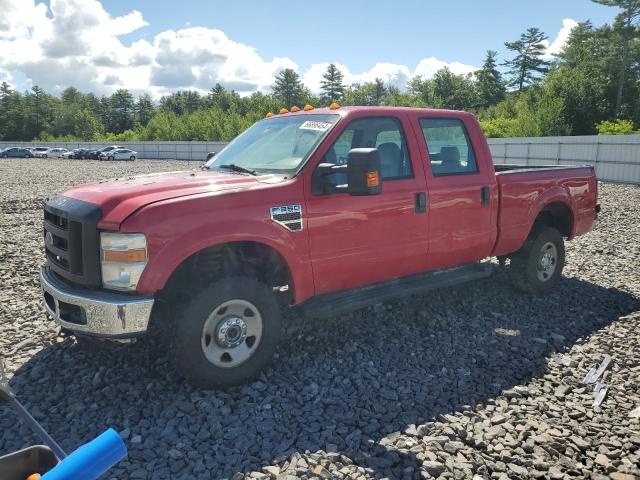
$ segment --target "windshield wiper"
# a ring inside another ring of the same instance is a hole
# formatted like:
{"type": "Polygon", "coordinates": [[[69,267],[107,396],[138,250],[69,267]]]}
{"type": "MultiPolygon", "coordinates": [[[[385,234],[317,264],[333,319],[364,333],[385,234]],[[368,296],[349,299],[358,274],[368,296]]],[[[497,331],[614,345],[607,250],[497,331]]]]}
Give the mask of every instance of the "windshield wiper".
{"type": "Polygon", "coordinates": [[[224,164],[220,165],[217,165],[218,168],[224,169],[228,169],[236,172],[245,173],[252,174],[250,175],[257,176],[257,172],[254,170],[249,169],[236,164],[224,164]]]}

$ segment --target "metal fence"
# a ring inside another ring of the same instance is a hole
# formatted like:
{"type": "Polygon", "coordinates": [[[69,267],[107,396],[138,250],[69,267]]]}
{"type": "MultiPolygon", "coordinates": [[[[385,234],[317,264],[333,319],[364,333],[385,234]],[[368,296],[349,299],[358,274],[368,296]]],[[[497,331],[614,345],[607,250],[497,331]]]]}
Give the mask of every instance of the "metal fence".
{"type": "Polygon", "coordinates": [[[640,135],[626,135],[622,136],[612,135],[608,136],[543,137],[488,139],[494,163],[516,163],[530,165],[560,164],[567,165],[594,165],[598,179],[612,182],[640,184],[640,135]]]}
{"type": "MultiPolygon", "coordinates": [[[[593,165],[600,180],[616,182],[640,184],[640,135],[607,136],[542,137],[488,139],[494,163],[516,163],[530,165],[558,164],[575,165],[593,165]]],[[[194,142],[121,142],[120,145],[137,151],[139,158],[156,159],[205,160],[207,152],[217,152],[225,146],[226,142],[194,142]]],[[[41,146],[62,147],[70,149],[82,147],[89,148],[98,148],[107,144],[94,142],[72,142],[68,143],[54,142],[35,143],[29,142],[0,142],[0,148],[12,146],[41,146]]]]}

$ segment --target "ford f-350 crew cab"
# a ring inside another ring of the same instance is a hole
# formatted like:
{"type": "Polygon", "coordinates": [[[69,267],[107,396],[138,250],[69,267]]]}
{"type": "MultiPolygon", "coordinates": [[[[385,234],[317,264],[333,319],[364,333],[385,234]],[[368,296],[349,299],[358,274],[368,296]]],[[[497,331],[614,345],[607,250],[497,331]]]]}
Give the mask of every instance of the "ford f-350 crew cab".
{"type": "Polygon", "coordinates": [[[564,265],[564,240],[589,232],[597,213],[597,181],[592,167],[493,165],[491,154],[478,122],[469,113],[415,108],[349,107],[285,113],[257,122],[206,163],[202,170],[153,174],[80,185],[51,198],[44,207],[44,237],[47,262],[40,272],[46,309],[62,328],[79,338],[127,339],[151,332],[169,341],[176,368],[190,381],[205,388],[236,384],[251,378],[267,365],[279,342],[281,308],[293,305],[307,315],[331,315],[407,294],[484,277],[491,273],[491,264],[480,260],[492,257],[509,260],[509,271],[517,288],[541,294],[553,289],[564,265]]]}

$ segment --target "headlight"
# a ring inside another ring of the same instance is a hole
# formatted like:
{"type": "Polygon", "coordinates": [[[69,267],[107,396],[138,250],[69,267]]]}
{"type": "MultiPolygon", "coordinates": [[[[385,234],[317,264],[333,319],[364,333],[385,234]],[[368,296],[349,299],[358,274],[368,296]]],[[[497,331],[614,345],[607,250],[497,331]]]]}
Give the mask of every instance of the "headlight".
{"type": "Polygon", "coordinates": [[[135,290],[140,277],[147,263],[147,248],[146,239],[143,234],[134,234],[101,232],[100,238],[101,242],[101,259],[102,283],[104,287],[117,290],[135,290]]]}

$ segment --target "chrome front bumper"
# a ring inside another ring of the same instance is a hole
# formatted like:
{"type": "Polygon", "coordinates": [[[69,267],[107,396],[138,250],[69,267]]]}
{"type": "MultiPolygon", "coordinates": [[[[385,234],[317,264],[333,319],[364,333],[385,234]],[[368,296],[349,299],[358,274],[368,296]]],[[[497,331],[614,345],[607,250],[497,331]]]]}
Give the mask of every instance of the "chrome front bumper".
{"type": "Polygon", "coordinates": [[[153,297],[141,296],[133,296],[103,291],[96,291],[73,289],[58,279],[47,267],[43,267],[40,272],[40,280],[43,293],[45,307],[48,312],[61,327],[82,334],[110,338],[124,338],[136,336],[142,333],[146,332],[154,301],[153,297]]]}

